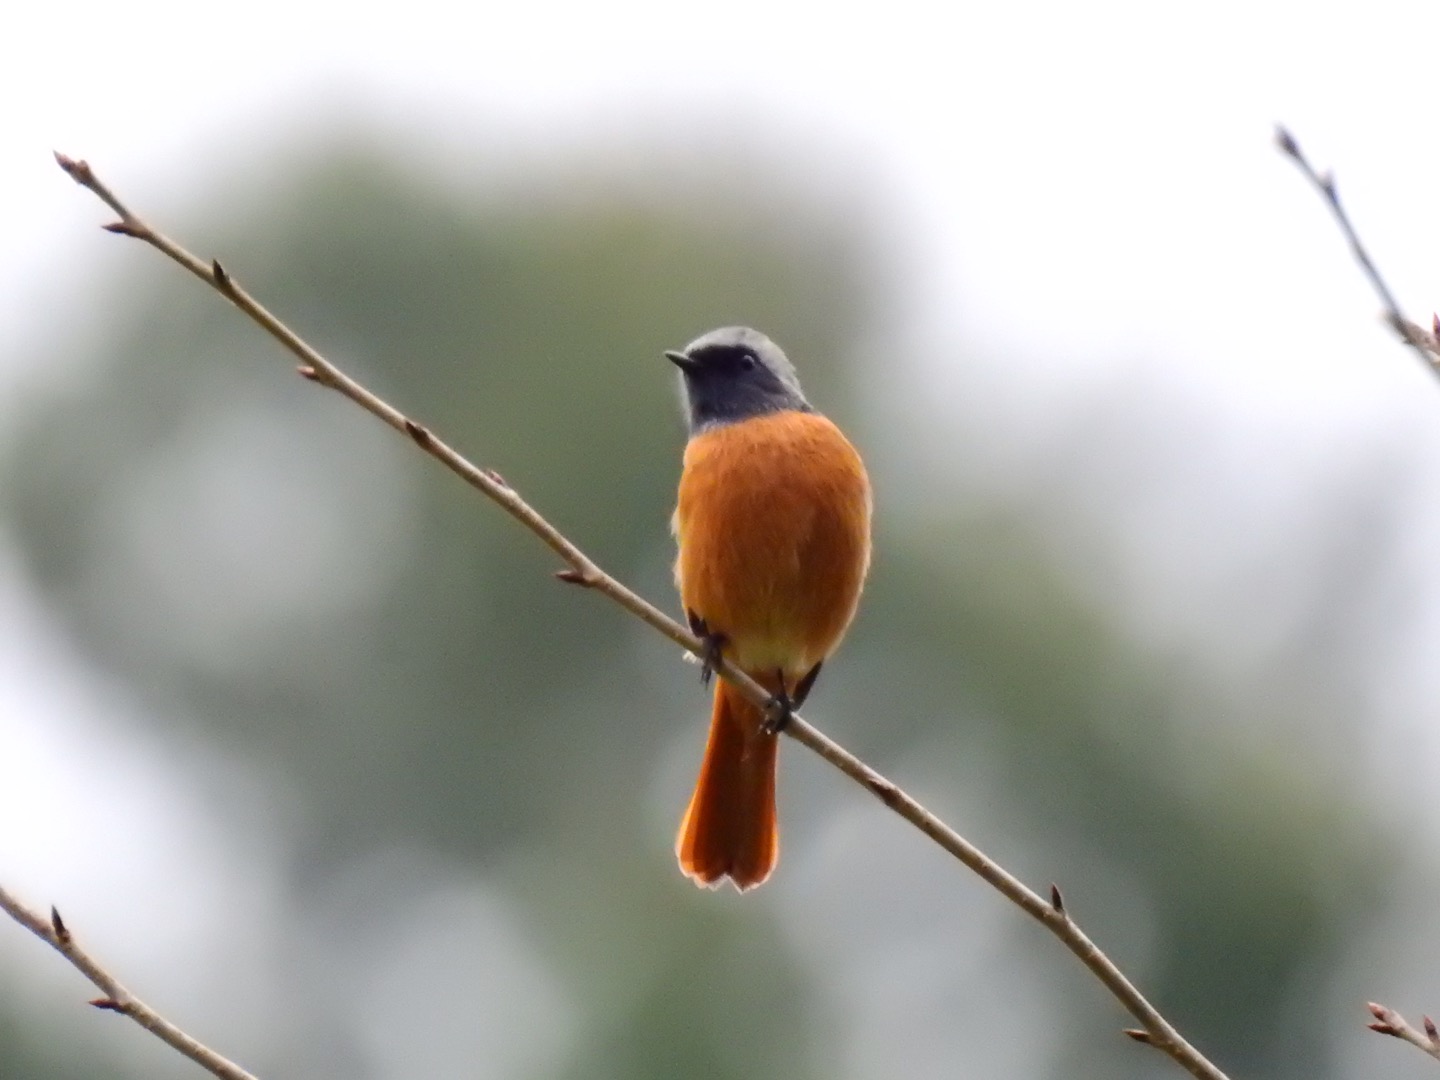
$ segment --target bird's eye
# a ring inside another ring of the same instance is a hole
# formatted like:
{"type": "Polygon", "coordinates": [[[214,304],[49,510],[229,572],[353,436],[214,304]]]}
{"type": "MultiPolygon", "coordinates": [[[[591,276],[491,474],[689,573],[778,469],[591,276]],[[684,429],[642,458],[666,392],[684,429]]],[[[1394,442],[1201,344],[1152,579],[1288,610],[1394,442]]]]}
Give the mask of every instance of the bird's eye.
{"type": "Polygon", "coordinates": [[[740,353],[739,362],[739,366],[741,370],[747,371],[754,370],[757,364],[757,358],[749,352],[740,353]]]}

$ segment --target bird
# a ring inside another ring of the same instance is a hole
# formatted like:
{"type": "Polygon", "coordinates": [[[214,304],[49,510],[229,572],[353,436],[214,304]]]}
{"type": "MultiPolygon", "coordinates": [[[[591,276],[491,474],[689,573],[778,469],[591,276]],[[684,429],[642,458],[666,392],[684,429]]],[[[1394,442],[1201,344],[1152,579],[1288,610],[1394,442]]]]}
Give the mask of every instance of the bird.
{"type": "Polygon", "coordinates": [[[856,612],[870,562],[872,493],[862,458],[837,426],[810,406],[787,355],[763,333],[748,327],[732,326],[709,331],[681,349],[663,353],[679,369],[689,430],[672,524],[678,550],[674,575],[687,621],[707,649],[701,677],[708,683],[716,656],[755,679],[772,695],[770,709],[760,708],[724,679],[715,680],[710,730],[698,779],[678,832],[675,850],[682,872],[702,887],[717,887],[727,879],[742,893],[766,881],[776,865],[779,845],[776,802],[777,732],[810,693],[823,664],[841,642],[856,612]]]}

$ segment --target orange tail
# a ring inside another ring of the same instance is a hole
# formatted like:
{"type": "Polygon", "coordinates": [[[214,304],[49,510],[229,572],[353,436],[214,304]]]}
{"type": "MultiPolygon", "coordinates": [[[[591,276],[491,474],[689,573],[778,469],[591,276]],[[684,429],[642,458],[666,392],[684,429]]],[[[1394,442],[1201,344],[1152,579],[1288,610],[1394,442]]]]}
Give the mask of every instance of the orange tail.
{"type": "Polygon", "coordinates": [[[778,858],[778,830],[775,793],[778,738],[762,731],[763,713],[721,679],[717,684],[709,737],[697,785],[680,827],[676,849],[682,871],[699,885],[712,886],[728,876],[741,892],[760,884],[770,875],[778,858]]]}

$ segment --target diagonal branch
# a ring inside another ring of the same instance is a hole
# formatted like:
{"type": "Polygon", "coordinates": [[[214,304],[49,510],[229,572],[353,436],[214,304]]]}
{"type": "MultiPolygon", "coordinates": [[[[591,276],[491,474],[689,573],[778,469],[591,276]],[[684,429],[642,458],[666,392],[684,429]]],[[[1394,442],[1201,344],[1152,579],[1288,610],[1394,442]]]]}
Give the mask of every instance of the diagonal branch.
{"type": "MultiPolygon", "coordinates": [[[[1384,305],[1387,320],[1434,374],[1440,377],[1440,313],[1434,316],[1431,331],[1407,319],[1358,235],[1339,199],[1334,179],[1330,173],[1317,171],[1302,151],[1293,135],[1284,126],[1277,126],[1275,138],[1278,149],[1295,162],[1326,202],[1360,266],[1384,305]]],[[[1398,1013],[1381,1004],[1371,1002],[1366,1005],[1376,1020],[1367,1026],[1375,1032],[1401,1038],[1440,1061],[1440,1031],[1429,1016],[1423,1017],[1424,1033],[1415,1029],[1398,1013]]]]}
{"type": "Polygon", "coordinates": [[[1415,1046],[1432,1057],[1440,1061],[1440,1030],[1429,1015],[1423,1017],[1424,1032],[1420,1031],[1409,1024],[1402,1015],[1384,1005],[1371,1002],[1366,1006],[1376,1019],[1367,1026],[1373,1031],[1398,1038],[1415,1046]]]}
{"type": "Polygon", "coordinates": [[[56,909],[52,907],[48,921],[24,905],[0,886],[0,908],[61,954],[101,991],[101,996],[90,1001],[91,1006],[126,1016],[221,1080],[257,1080],[254,1076],[181,1030],[128,991],[120,982],[78,945],[56,909]]]}
{"type": "Polygon", "coordinates": [[[1384,306],[1386,320],[1406,344],[1416,352],[1433,374],[1440,375],[1440,316],[1436,316],[1434,332],[1427,330],[1406,318],[1393,294],[1361,241],[1340,200],[1334,177],[1329,171],[1321,172],[1312,165],[1291,133],[1282,126],[1277,126],[1275,138],[1277,147],[1294,162],[1325,201],[1350,246],[1353,255],[1384,306]]]}
{"type": "MultiPolygon", "coordinates": [[[[493,470],[478,468],[428,430],[338,370],[240,287],[218,262],[204,262],[136,217],[95,175],[87,163],[56,154],[57,163],[79,184],[93,192],[120,217],[106,229],[144,241],[176,262],[224,296],[300,360],[300,375],[338,392],[406,436],[539,537],[567,566],[556,577],[601,593],[698,658],[707,656],[704,642],[608,574],[529,505],[493,470]]],[[[1052,887],[1049,899],[1043,899],[894,784],[795,714],[783,730],[863,787],[1053,933],[1090,970],[1141,1026],[1125,1031],[1130,1037],[1159,1049],[1200,1080],[1227,1080],[1224,1074],[1188,1043],[1069,916],[1058,888],[1052,887]]],[[[721,660],[712,666],[755,704],[768,708],[773,705],[768,691],[721,660]]]]}

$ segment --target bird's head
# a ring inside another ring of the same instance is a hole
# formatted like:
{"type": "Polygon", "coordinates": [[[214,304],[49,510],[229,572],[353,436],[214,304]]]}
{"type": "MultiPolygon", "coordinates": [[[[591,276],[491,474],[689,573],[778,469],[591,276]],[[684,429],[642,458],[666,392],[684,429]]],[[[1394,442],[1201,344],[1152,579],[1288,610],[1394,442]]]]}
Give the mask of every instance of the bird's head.
{"type": "Polygon", "coordinates": [[[780,411],[812,411],[800,387],[794,367],[779,347],[762,333],[747,327],[726,327],[707,332],[682,349],[664,353],[681,371],[692,434],[715,425],[736,422],[780,411]]]}

